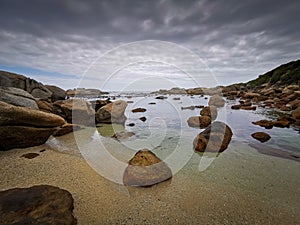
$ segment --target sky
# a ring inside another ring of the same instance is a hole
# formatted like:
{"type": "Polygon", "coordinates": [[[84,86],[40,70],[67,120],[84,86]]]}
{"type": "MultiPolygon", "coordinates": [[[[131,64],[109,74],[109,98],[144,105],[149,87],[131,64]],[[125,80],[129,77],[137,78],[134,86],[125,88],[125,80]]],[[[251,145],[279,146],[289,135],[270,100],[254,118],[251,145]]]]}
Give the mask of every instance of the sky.
{"type": "Polygon", "coordinates": [[[203,0],[197,1],[187,0],[34,0],[0,0],[0,69],[23,74],[46,84],[53,84],[66,89],[78,87],[95,88],[103,90],[156,90],[161,88],[227,85],[234,83],[248,81],[280,65],[300,58],[300,0],[203,0]]]}

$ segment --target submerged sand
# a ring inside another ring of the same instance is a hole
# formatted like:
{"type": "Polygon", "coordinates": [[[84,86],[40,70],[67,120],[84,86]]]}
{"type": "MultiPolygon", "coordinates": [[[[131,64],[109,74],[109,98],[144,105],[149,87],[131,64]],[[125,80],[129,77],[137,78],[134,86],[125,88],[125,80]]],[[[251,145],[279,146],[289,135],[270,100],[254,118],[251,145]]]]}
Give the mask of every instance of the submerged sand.
{"type": "Polygon", "coordinates": [[[175,175],[171,180],[149,188],[127,187],[108,181],[93,170],[83,158],[73,155],[61,153],[53,150],[46,145],[24,149],[17,149],[4,152],[0,152],[0,190],[18,187],[28,187],[33,185],[44,184],[53,185],[68,190],[73,196],[75,203],[74,215],[78,220],[78,225],[121,224],[273,224],[298,224],[300,220],[300,183],[299,174],[300,164],[294,161],[262,155],[248,147],[233,143],[230,148],[216,159],[207,170],[200,172],[198,166],[201,155],[195,153],[187,165],[175,175]],[[31,160],[20,156],[35,151],[39,156],[31,160]],[[47,151],[40,152],[43,148],[47,151]]]}

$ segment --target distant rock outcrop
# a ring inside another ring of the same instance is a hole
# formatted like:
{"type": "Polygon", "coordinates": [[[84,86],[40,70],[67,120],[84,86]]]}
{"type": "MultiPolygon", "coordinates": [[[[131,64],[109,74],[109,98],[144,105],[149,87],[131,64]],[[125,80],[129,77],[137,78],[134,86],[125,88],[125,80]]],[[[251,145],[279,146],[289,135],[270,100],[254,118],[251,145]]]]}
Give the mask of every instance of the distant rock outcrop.
{"type": "Polygon", "coordinates": [[[42,83],[38,82],[35,80],[18,74],[2,71],[0,71],[0,86],[7,87],[13,87],[21,89],[26,91],[31,94],[34,98],[45,99],[51,98],[52,94],[52,92],[45,87],[42,83]]]}
{"type": "Polygon", "coordinates": [[[0,224],[16,224],[30,225],[28,224],[37,225],[43,224],[52,225],[76,225],[77,221],[73,215],[74,201],[72,195],[67,191],[53,186],[43,185],[26,188],[16,188],[3,191],[0,192],[0,224]]]}
{"type": "Polygon", "coordinates": [[[98,96],[109,94],[108,92],[104,92],[97,89],[92,89],[80,88],[76,88],[78,89],[68,90],[67,89],[66,94],[68,97],[72,97],[76,96],[78,97],[89,96],[100,97],[98,96]]]}

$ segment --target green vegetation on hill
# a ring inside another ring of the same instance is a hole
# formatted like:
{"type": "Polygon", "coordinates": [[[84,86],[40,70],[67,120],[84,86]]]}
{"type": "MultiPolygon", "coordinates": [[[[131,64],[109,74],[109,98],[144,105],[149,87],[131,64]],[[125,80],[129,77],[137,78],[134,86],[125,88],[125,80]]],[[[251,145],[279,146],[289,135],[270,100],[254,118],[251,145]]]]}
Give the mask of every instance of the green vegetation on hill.
{"type": "Polygon", "coordinates": [[[251,86],[252,87],[259,86],[265,83],[284,85],[296,84],[300,84],[300,60],[296,60],[298,61],[293,61],[286,64],[284,64],[260,76],[256,79],[248,82],[247,85],[251,86]]]}

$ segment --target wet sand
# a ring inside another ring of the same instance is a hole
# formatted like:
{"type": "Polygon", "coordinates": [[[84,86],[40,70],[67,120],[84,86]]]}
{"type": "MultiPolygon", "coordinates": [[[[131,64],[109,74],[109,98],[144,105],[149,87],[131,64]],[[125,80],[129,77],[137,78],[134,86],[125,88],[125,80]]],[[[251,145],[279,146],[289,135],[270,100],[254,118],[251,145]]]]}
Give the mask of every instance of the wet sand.
{"type": "Polygon", "coordinates": [[[75,155],[65,154],[52,150],[46,145],[25,149],[0,152],[0,177],[1,181],[0,186],[1,190],[18,187],[28,187],[33,185],[44,184],[54,185],[67,190],[71,193],[75,201],[75,207],[74,214],[78,220],[78,225],[121,224],[283,224],[298,224],[300,220],[300,185],[299,172],[300,166],[299,162],[259,154],[256,150],[237,143],[232,143],[229,149],[223,153],[204,171],[200,172],[198,168],[201,155],[195,153],[187,165],[183,168],[169,181],[147,188],[129,188],[109,181],[102,177],[89,166],[84,159],[75,155]],[[26,159],[20,155],[35,152],[41,155],[32,159],[26,159]],[[47,150],[43,152],[38,152],[43,149],[47,150]]]}

